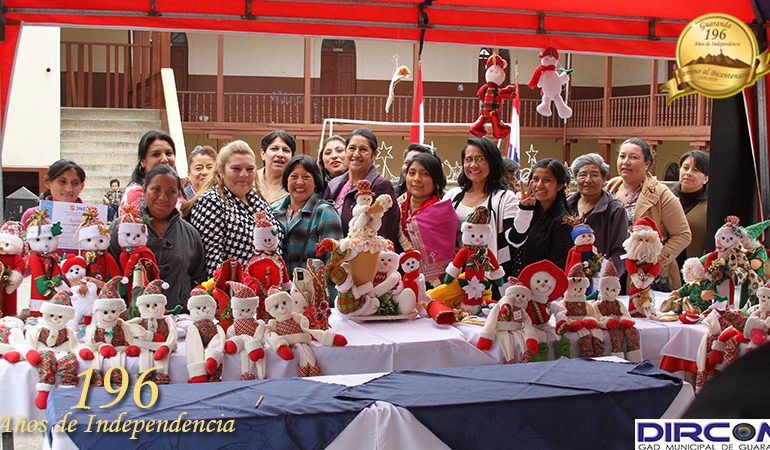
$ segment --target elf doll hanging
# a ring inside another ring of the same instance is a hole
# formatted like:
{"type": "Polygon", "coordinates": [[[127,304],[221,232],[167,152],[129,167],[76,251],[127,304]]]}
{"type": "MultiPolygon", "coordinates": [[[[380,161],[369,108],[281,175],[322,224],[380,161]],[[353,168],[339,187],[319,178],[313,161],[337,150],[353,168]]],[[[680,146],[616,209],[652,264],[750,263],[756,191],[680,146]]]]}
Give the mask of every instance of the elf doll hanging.
{"type": "Polygon", "coordinates": [[[214,382],[221,382],[224,345],[226,339],[224,330],[214,322],[217,306],[216,301],[202,288],[197,287],[192,289],[187,304],[193,323],[187,330],[186,345],[187,364],[189,383],[214,382]]]}
{"type": "Polygon", "coordinates": [[[483,302],[483,293],[489,286],[488,280],[494,281],[501,287],[505,273],[498,263],[495,255],[488,247],[491,240],[496,238],[490,222],[490,212],[485,206],[478,206],[468,217],[462,225],[462,241],[464,245],[457,253],[454,259],[448,266],[446,270],[445,283],[449,284],[463,272],[465,273],[465,279],[459,281],[464,293],[462,308],[474,314],[479,312],[483,302]]]}
{"type": "Polygon", "coordinates": [[[112,255],[106,251],[109,247],[111,231],[99,218],[97,208],[92,206],[88,206],[82,215],[83,219],[75,234],[78,244],[79,251],[83,251],[83,256],[87,263],[87,275],[101,281],[106,281],[121,274],[120,270],[112,255]]]}
{"type": "Polygon", "coordinates": [[[541,64],[535,71],[528,85],[532,89],[541,88],[541,102],[536,109],[538,113],[546,117],[552,116],[551,103],[555,104],[558,114],[561,119],[566,119],[570,118],[572,114],[572,110],[566,103],[561,95],[561,86],[568,83],[570,70],[558,68],[558,51],[550,46],[542,50],[539,54],[541,64]]]}
{"type": "Polygon", "coordinates": [[[30,251],[28,257],[28,261],[31,274],[31,288],[29,308],[31,317],[42,317],[41,306],[56,294],[56,287],[62,284],[62,276],[55,252],[58,246],[59,238],[62,232],[60,222],[52,223],[48,216],[48,211],[40,208],[33,213],[27,225],[26,236],[30,251]]]}
{"type": "Polygon", "coordinates": [[[259,299],[251,288],[241,283],[230,281],[231,291],[231,305],[234,318],[232,325],[226,331],[227,340],[224,347],[226,354],[239,353],[241,362],[241,381],[259,379],[264,379],[266,375],[265,366],[266,359],[264,349],[264,341],[265,325],[264,321],[255,319],[259,299]],[[256,372],[253,368],[256,362],[256,372]]]}
{"type": "Polygon", "coordinates": [[[174,317],[165,314],[167,299],[161,290],[166,289],[170,286],[159,278],[150,282],[145,288],[142,294],[135,299],[140,316],[132,319],[127,322],[143,329],[144,333],[136,332],[137,337],[135,344],[140,348],[139,359],[139,372],[142,373],[154,367],[160,367],[144,379],[152,380],[158,384],[169,384],[169,355],[177,349],[177,329],[174,317]]]}
{"type": "Polygon", "coordinates": [[[629,237],[623,242],[623,246],[627,253],[625,263],[631,284],[629,291],[629,312],[632,317],[642,318],[647,317],[653,318],[657,315],[654,308],[654,300],[651,294],[651,285],[660,272],[659,256],[663,246],[661,240],[662,238],[654,221],[648,217],[641,217],[634,225],[629,237]]]}
{"type": "Polygon", "coordinates": [[[642,362],[639,333],[625,305],[617,299],[621,287],[616,268],[612,260],[608,259],[599,281],[599,290],[602,298],[593,302],[593,306],[599,315],[598,321],[601,328],[608,331],[611,343],[611,354],[632,362],[642,362]]]}
{"type": "MultiPolygon", "coordinates": [[[[568,280],[568,286],[563,300],[556,302],[552,306],[556,322],[555,331],[566,341],[565,332],[576,332],[578,336],[579,357],[597,357],[603,355],[603,334],[598,322],[599,316],[593,305],[587,302],[585,292],[589,284],[589,280],[585,275],[582,264],[578,263],[573,266],[567,276],[568,280]]],[[[560,347],[555,344],[555,357],[570,357],[571,353],[568,346],[564,345],[560,347]]]]}
{"type": "Polygon", "coordinates": [[[260,211],[255,214],[255,227],[253,231],[253,242],[255,254],[247,264],[246,271],[256,283],[260,297],[264,298],[271,287],[277,286],[287,291],[291,286],[285,262],[278,252],[278,229],[268,220],[265,211],[260,211]]]}
{"type": "Polygon", "coordinates": [[[500,139],[510,135],[510,126],[504,123],[500,117],[500,108],[504,98],[513,98],[514,88],[511,84],[501,87],[506,80],[506,74],[507,62],[495,52],[487,59],[485,77],[486,83],[479,88],[477,95],[480,101],[480,114],[476,121],[470,126],[470,131],[474,136],[482,137],[487,134],[485,125],[488,121],[492,123],[493,137],[500,139]]]}
{"type": "Polygon", "coordinates": [[[568,283],[565,273],[550,260],[542,260],[525,267],[520,274],[520,281],[531,290],[531,298],[526,309],[533,325],[535,339],[538,341],[538,350],[533,356],[533,361],[548,361],[548,352],[547,338],[554,335],[554,329],[549,323],[551,316],[551,303],[563,295],[567,288],[568,283]]]}
{"type": "Polygon", "coordinates": [[[7,221],[0,229],[0,285],[3,289],[0,293],[2,300],[0,303],[0,316],[14,316],[18,313],[17,308],[17,289],[22,283],[25,266],[25,262],[23,257],[25,253],[25,231],[23,226],[20,222],[12,221],[7,221]]]}

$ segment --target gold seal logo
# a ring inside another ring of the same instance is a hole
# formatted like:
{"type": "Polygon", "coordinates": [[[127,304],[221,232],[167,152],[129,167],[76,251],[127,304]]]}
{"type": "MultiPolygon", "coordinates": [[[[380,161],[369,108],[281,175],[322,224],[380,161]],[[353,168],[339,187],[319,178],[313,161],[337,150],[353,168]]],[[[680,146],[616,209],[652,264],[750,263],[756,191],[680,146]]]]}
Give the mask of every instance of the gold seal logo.
{"type": "Polygon", "coordinates": [[[677,68],[673,73],[673,78],[662,84],[659,91],[668,93],[667,100],[669,104],[676,98],[697,92],[709,97],[716,98],[729,97],[754,84],[757,78],[770,71],[770,67],[767,63],[769,54],[767,50],[760,55],[755,36],[746,24],[731,15],[719,13],[710,13],[696,18],[685,27],[678,40],[676,51],[677,68]]]}

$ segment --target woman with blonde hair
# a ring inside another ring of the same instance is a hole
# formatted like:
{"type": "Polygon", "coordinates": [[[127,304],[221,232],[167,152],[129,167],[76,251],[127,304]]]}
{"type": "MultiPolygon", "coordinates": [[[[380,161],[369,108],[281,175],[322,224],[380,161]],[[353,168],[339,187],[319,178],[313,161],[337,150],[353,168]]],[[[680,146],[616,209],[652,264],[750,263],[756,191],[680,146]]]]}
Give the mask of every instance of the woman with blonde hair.
{"type": "Polygon", "coordinates": [[[227,259],[235,258],[245,266],[255,253],[252,236],[255,225],[254,215],[259,211],[265,211],[268,220],[278,228],[279,249],[283,239],[283,230],[273,215],[271,208],[263,199],[258,187],[255,183],[256,169],[256,159],[253,151],[246,142],[238,140],[228,144],[220,150],[211,175],[207,178],[200,191],[187,206],[190,210],[190,221],[199,232],[204,245],[207,275],[212,276],[215,270],[227,259]]]}

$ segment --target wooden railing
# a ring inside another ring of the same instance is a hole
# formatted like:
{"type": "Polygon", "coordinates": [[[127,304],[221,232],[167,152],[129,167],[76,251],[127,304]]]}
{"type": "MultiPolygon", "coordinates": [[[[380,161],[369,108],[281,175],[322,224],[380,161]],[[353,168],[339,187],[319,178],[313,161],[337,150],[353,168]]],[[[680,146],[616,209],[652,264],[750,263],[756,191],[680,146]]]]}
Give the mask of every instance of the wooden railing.
{"type": "Polygon", "coordinates": [[[159,69],[153,70],[149,45],[133,44],[80,42],[64,41],[60,44],[62,48],[62,107],[106,107],[127,108],[158,107],[161,96],[159,69]]]}
{"type": "MultiPolygon", "coordinates": [[[[386,95],[311,95],[311,123],[322,123],[325,118],[340,118],[387,122],[410,122],[412,118],[412,99],[408,96],[396,96],[389,112],[385,114],[386,95]]],[[[303,123],[304,99],[303,94],[275,93],[224,93],[224,121],[242,123],[303,123]]],[[[433,97],[424,97],[425,122],[468,123],[475,121],[478,116],[478,99],[470,97],[433,97]]],[[[610,127],[650,127],[650,96],[610,97],[610,127]]],[[[656,95],[655,99],[656,119],[654,126],[697,126],[698,97],[694,95],[680,98],[669,106],[665,106],[665,95],[656,95]]],[[[182,121],[189,122],[216,121],[216,92],[178,91],[182,121]]],[[[574,113],[566,125],[572,128],[598,128],[603,126],[603,99],[584,99],[570,101],[574,113]]],[[[563,121],[556,116],[555,107],[551,117],[540,116],[535,109],[540,100],[522,99],[520,105],[520,126],[525,127],[559,128],[563,126],[563,121]]],[[[501,109],[503,120],[509,121],[512,101],[505,100],[501,109]]],[[[712,105],[711,99],[706,99],[703,125],[709,125],[712,105]]]]}

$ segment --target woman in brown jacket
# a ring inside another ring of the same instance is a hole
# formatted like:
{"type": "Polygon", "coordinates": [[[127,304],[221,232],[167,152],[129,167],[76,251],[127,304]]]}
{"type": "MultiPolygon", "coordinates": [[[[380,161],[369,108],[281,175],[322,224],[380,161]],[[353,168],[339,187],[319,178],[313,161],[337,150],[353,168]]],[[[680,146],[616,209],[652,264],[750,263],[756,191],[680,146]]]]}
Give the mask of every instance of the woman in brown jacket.
{"type": "Polygon", "coordinates": [[[679,183],[671,191],[678,197],[683,208],[692,234],[692,240],[689,246],[677,257],[677,261],[681,266],[687,257],[700,257],[705,253],[706,235],[707,207],[708,200],[707,185],[709,178],[709,157],[707,153],[699,150],[694,150],[684,154],[680,159],[679,183]]]}
{"type": "MultiPolygon", "coordinates": [[[[631,138],[620,144],[617,162],[617,168],[620,176],[610,180],[607,190],[617,196],[624,206],[630,225],[646,215],[655,221],[663,237],[663,248],[660,255],[661,270],[660,276],[669,283],[668,289],[677,289],[682,285],[676,258],[691,242],[691,233],[685,214],[677,197],[663,184],[647,172],[653,161],[653,155],[647,143],[638,138],[631,138]]],[[[665,286],[658,288],[664,290],[665,286]]]]}

